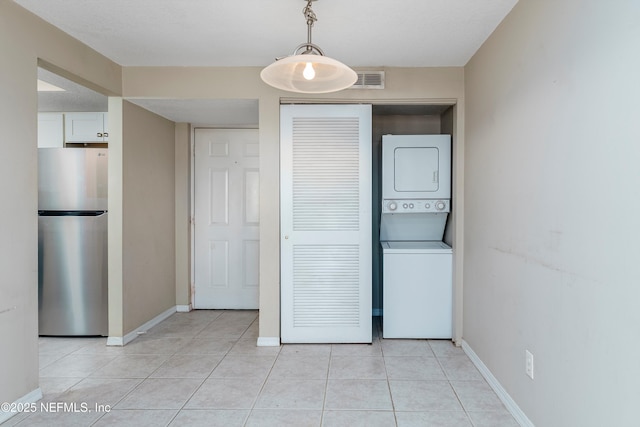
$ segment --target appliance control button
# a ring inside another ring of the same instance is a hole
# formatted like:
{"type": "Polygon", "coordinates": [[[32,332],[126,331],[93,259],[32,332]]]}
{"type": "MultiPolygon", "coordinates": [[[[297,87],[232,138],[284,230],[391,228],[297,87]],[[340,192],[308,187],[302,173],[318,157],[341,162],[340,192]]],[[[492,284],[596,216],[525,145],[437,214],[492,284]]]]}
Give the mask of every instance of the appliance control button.
{"type": "Polygon", "coordinates": [[[444,202],[442,201],[438,201],[435,206],[437,210],[443,210],[446,206],[444,202]]]}
{"type": "Polygon", "coordinates": [[[432,206],[428,203],[426,203],[425,206],[426,209],[428,209],[432,206]]]}
{"type": "Polygon", "coordinates": [[[397,204],[394,202],[390,202],[388,205],[389,210],[393,211],[397,209],[397,204]]]}
{"type": "Polygon", "coordinates": [[[410,203],[409,206],[409,208],[413,209],[414,208],[414,204],[412,203],[410,203]]]}
{"type": "Polygon", "coordinates": [[[407,209],[408,208],[408,204],[406,203],[404,203],[403,206],[404,209],[407,209]]]}

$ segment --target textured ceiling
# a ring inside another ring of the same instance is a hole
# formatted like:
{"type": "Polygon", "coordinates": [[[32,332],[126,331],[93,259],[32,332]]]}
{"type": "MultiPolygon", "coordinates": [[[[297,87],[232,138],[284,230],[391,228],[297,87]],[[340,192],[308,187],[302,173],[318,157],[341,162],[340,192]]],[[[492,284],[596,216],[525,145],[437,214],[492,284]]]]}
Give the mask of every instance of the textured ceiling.
{"type": "Polygon", "coordinates": [[[107,97],[83,86],[73,82],[65,78],[41,68],[38,68],[38,77],[39,79],[65,90],[58,92],[38,92],[38,111],[43,112],[80,112],[84,111],[99,112],[106,112],[108,109],[108,101],[107,97]]]}
{"type": "Polygon", "coordinates": [[[217,100],[195,99],[129,99],[127,100],[170,120],[181,123],[190,123],[196,126],[228,127],[237,128],[258,128],[258,100],[234,99],[217,100]]]}
{"type": "MultiPolygon", "coordinates": [[[[266,66],[276,57],[289,54],[299,44],[306,41],[306,22],[301,12],[306,2],[298,0],[14,0],[19,4],[123,66],[266,66]]],[[[318,19],[313,30],[313,39],[327,54],[351,66],[462,66],[466,63],[515,4],[518,0],[318,0],[312,4],[318,19]]]]}
{"type": "MultiPolygon", "coordinates": [[[[297,45],[306,41],[307,29],[302,10],[306,3],[302,0],[13,0],[19,4],[122,66],[266,66],[278,57],[290,54],[297,45]]],[[[464,66],[472,56],[514,6],[517,0],[317,0],[312,5],[318,19],[313,29],[313,42],[321,47],[327,55],[354,67],[374,67],[391,66],[416,67],[464,66]]],[[[230,100],[226,105],[223,101],[166,100],[130,100],[170,120],[214,125],[212,117],[237,122],[226,124],[241,126],[257,123],[257,104],[230,100]],[[226,112],[230,112],[228,120],[221,116],[226,112]]],[[[56,109],[59,104],[73,99],[71,93],[40,95],[41,111],[56,109]]],[[[82,99],[75,99],[67,111],[82,109],[82,99]]],[[[90,98],[85,102],[107,102],[90,98]]]]}

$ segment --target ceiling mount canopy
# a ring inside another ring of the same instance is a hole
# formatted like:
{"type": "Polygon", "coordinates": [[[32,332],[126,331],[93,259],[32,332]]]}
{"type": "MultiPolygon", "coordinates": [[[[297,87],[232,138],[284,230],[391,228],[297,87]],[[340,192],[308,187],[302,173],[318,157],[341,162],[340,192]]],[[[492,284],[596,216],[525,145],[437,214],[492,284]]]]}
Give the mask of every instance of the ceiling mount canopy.
{"type": "Polygon", "coordinates": [[[326,56],[320,48],[312,43],[312,27],[317,18],[311,7],[312,0],[305,0],[307,4],[303,10],[308,29],[307,36],[307,42],[301,44],[294,49],[292,55],[276,59],[276,61],[262,70],[260,76],[264,82],[276,88],[288,91],[302,93],[326,93],[335,92],[352,86],[357,80],[357,73],[341,62],[326,56]]]}

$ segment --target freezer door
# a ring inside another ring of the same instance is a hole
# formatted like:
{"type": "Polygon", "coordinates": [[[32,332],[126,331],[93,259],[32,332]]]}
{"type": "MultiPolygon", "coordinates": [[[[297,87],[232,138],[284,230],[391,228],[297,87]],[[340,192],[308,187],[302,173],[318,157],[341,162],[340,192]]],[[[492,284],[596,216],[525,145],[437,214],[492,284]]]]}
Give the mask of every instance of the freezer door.
{"type": "Polygon", "coordinates": [[[108,335],[107,286],[107,214],[96,212],[94,216],[86,212],[79,216],[67,214],[61,215],[41,213],[39,217],[39,334],[71,336],[108,335]]]}
{"type": "Polygon", "coordinates": [[[107,210],[107,149],[87,148],[38,148],[39,191],[38,210],[107,210]]]}

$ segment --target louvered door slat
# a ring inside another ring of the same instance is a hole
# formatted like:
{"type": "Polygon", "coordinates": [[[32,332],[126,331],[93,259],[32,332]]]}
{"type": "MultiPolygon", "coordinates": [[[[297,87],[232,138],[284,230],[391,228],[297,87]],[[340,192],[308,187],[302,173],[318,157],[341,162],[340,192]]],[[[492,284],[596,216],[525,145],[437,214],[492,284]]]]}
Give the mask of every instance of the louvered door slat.
{"type": "Polygon", "coordinates": [[[293,323],[294,327],[306,326],[313,327],[331,325],[357,326],[359,319],[359,249],[357,245],[294,245],[293,250],[293,287],[294,299],[293,323]]]}
{"type": "Polygon", "coordinates": [[[312,117],[294,117],[292,125],[293,161],[293,225],[295,231],[314,230],[357,230],[359,225],[359,200],[358,196],[359,186],[358,174],[359,170],[359,135],[358,128],[359,122],[357,117],[335,118],[331,119],[312,117]]]}

